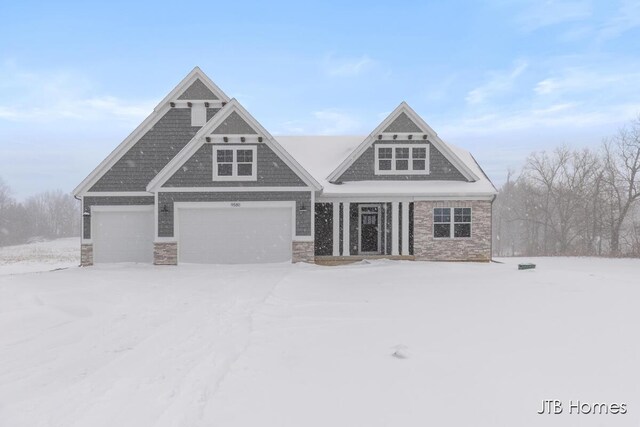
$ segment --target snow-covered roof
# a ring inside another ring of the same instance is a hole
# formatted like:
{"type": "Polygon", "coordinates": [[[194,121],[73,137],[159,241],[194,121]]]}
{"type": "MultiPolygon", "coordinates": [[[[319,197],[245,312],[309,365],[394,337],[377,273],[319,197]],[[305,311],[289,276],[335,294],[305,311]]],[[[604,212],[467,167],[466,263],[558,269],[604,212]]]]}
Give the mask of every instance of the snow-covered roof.
{"type": "Polygon", "coordinates": [[[273,137],[323,186],[323,196],[374,195],[438,197],[489,197],[496,194],[496,189],[469,152],[461,148],[447,144],[458,158],[477,175],[480,179],[474,182],[433,180],[389,181],[385,180],[367,181],[351,181],[335,184],[328,181],[327,177],[335,170],[336,166],[342,162],[365,140],[366,136],[349,135],[345,136],[277,136],[273,137]]]}

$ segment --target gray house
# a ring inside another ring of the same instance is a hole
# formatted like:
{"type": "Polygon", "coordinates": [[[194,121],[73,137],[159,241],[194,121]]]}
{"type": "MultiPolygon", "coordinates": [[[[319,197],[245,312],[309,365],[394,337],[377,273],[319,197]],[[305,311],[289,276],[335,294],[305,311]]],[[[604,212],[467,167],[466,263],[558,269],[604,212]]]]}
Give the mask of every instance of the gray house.
{"type": "Polygon", "coordinates": [[[117,262],[145,262],[159,264],[196,263],[233,263],[343,261],[374,257],[423,260],[463,260],[486,261],[491,258],[491,215],[496,189],[470,154],[443,141],[404,101],[367,137],[299,136],[274,137],[235,100],[231,99],[197,67],[159,103],[152,113],[73,191],[81,200],[83,224],[81,250],[82,264],[117,262]]]}

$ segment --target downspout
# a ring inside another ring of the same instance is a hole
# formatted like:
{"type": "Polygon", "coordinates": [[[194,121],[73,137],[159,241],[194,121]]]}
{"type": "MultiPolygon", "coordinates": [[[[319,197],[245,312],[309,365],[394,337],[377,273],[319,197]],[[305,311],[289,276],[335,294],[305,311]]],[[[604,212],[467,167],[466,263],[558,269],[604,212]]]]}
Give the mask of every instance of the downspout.
{"type": "MultiPolygon", "coordinates": [[[[82,214],[83,210],[83,202],[82,198],[74,194],[75,195],[73,195],[76,200],[80,201],[81,205],[81,210],[80,208],[81,213],[80,234],[79,239],[80,237],[80,247],[82,252],[82,244],[84,228],[84,219],[82,214]]],[[[79,266],[83,265],[82,264],[82,260],[80,260],[80,262],[79,266]]]]}

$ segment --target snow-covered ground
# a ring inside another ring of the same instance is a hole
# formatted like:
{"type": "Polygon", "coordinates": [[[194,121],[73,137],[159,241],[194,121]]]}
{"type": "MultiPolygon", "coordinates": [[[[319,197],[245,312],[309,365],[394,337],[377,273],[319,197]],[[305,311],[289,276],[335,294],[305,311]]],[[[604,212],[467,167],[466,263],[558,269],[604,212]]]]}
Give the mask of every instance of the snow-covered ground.
{"type": "Polygon", "coordinates": [[[505,264],[431,263],[381,261],[336,267],[302,265],[157,267],[138,265],[103,266],[0,276],[0,426],[14,427],[63,426],[296,426],[637,426],[640,422],[640,260],[541,258],[535,271],[517,271],[517,259],[503,259],[505,264]],[[568,415],[537,415],[543,399],[627,404],[627,415],[568,415]]]}
{"type": "Polygon", "coordinates": [[[49,271],[61,268],[65,268],[79,265],[80,259],[80,237],[72,237],[48,241],[14,246],[0,247],[0,275],[24,273],[29,272],[49,271]]]}

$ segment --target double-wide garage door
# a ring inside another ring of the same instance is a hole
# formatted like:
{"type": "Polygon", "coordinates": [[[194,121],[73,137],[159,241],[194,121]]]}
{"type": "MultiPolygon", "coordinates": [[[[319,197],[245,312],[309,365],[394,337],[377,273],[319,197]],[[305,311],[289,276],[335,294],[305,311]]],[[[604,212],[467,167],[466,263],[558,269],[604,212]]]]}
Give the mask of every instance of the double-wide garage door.
{"type": "Polygon", "coordinates": [[[292,224],[292,207],[265,207],[258,204],[249,207],[244,204],[230,204],[219,207],[203,206],[178,207],[176,211],[176,231],[178,238],[178,259],[180,263],[205,263],[228,264],[281,262],[291,260],[292,224]]]}
{"type": "Polygon", "coordinates": [[[92,214],[92,228],[93,254],[95,263],[136,262],[149,263],[153,262],[154,219],[153,206],[120,207],[111,206],[107,207],[94,207],[92,214]]]}

